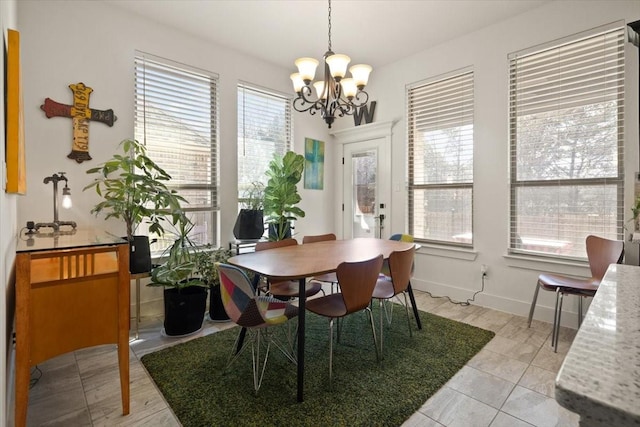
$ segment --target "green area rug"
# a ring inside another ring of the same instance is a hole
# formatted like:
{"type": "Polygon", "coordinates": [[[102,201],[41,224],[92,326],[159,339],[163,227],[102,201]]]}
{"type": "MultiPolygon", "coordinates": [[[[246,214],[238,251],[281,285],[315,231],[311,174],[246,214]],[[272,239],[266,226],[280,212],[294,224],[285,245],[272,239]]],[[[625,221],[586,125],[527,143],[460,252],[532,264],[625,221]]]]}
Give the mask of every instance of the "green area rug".
{"type": "MultiPolygon", "coordinates": [[[[142,361],[183,426],[396,426],[400,425],[418,409],[494,336],[492,332],[420,311],[423,329],[418,332],[412,317],[413,337],[409,337],[406,316],[400,307],[395,308],[391,327],[385,329],[383,361],[377,363],[367,316],[359,313],[349,316],[343,323],[341,342],[334,346],[333,373],[333,389],[329,388],[328,367],[328,320],[307,311],[305,374],[305,402],[296,403],[296,368],[276,347],[272,347],[261,388],[256,396],[253,387],[251,352],[249,348],[225,371],[229,353],[238,331],[236,327],[143,356],[142,361]]],[[[378,312],[373,310],[377,326],[379,321],[378,312]]]]}

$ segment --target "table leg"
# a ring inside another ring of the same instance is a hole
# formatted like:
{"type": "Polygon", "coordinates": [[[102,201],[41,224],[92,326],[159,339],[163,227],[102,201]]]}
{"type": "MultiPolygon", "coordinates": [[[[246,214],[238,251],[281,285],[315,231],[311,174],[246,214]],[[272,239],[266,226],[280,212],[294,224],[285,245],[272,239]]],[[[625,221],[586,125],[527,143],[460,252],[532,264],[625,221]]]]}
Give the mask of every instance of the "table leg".
{"type": "Polygon", "coordinates": [[[407,289],[408,291],[412,307],[416,321],[418,330],[419,329],[420,331],[422,328],[421,320],[419,316],[419,312],[417,308],[415,299],[411,284],[410,282],[407,289]]]}
{"type": "Polygon", "coordinates": [[[28,402],[29,393],[30,371],[29,363],[26,355],[19,354],[16,350],[16,374],[15,419],[15,426],[21,427],[26,425],[28,402]]]}
{"type": "Polygon", "coordinates": [[[297,363],[297,402],[303,402],[304,398],[303,394],[304,390],[304,362],[305,340],[305,323],[306,301],[306,293],[305,291],[306,279],[302,277],[299,281],[299,301],[298,324],[297,363]]]}
{"type": "Polygon", "coordinates": [[[141,319],[140,318],[140,279],[139,277],[135,279],[136,281],[136,322],[135,339],[137,340],[139,337],[139,324],[141,319]]]}
{"type": "Polygon", "coordinates": [[[246,335],[247,329],[246,327],[242,327],[238,340],[235,352],[236,356],[239,353],[242,348],[244,340],[246,335]]]}

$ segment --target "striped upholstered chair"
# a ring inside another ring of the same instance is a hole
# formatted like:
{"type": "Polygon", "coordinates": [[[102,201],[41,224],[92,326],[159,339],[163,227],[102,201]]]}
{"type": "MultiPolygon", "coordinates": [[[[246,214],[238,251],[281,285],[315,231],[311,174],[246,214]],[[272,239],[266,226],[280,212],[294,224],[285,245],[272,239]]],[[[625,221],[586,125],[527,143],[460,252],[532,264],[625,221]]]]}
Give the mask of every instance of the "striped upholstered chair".
{"type": "Polygon", "coordinates": [[[289,360],[296,364],[293,354],[293,340],[289,329],[287,335],[287,345],[282,345],[269,330],[271,327],[287,323],[289,319],[297,316],[299,309],[289,303],[264,295],[257,295],[245,272],[238,268],[227,264],[218,264],[222,299],[225,310],[232,321],[242,327],[232,349],[227,368],[234,362],[246,347],[250,345],[252,350],[254,388],[257,393],[260,388],[270,349],[272,343],[278,347],[289,360]],[[260,357],[263,350],[265,355],[260,357]],[[242,341],[239,349],[237,345],[242,341]],[[246,331],[248,336],[244,337],[246,331]]]}

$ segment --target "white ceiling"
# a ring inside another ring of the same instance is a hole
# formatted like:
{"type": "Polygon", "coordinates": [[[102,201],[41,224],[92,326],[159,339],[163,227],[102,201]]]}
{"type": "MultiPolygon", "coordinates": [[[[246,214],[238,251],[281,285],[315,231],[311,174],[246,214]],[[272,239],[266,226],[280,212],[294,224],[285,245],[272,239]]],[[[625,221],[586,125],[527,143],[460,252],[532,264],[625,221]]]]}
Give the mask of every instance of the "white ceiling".
{"type": "MultiPolygon", "coordinates": [[[[127,10],[218,44],[267,61],[276,65],[294,70],[293,62],[297,57],[308,56],[320,59],[328,47],[328,4],[326,0],[102,0],[112,5],[127,10]]],[[[367,63],[376,68],[416,53],[447,40],[509,18],[540,6],[550,0],[332,0],[332,45],[334,53],[343,53],[352,57],[352,63],[367,63]]]]}

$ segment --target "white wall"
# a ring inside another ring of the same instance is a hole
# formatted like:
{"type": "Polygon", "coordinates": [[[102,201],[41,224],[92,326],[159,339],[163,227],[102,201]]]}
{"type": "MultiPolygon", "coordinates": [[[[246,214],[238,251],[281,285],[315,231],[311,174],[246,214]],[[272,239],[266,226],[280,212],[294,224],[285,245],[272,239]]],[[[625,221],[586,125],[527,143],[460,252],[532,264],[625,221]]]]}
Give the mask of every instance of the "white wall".
{"type": "MultiPolygon", "coordinates": [[[[15,288],[14,283],[14,274],[16,223],[16,208],[18,196],[4,193],[6,171],[5,162],[5,140],[0,146],[0,157],[2,164],[0,175],[2,186],[0,193],[0,275],[3,290],[0,294],[0,424],[5,425],[12,418],[13,410],[11,403],[13,399],[12,395],[13,383],[11,332],[13,325],[14,299],[15,288]]],[[[0,25],[3,37],[3,53],[7,48],[7,28],[20,30],[16,25],[16,16],[15,1],[0,1],[0,25]]],[[[5,139],[5,120],[4,101],[0,105],[0,133],[5,139]]],[[[5,93],[4,79],[0,79],[0,92],[5,93]]],[[[0,69],[4,71],[4,53],[0,58],[0,69]]]]}
{"type": "MultiPolygon", "coordinates": [[[[405,87],[409,84],[469,66],[473,66],[475,82],[475,124],[474,129],[475,151],[474,186],[474,251],[445,251],[424,246],[417,256],[414,287],[432,291],[436,295],[449,295],[458,300],[465,300],[481,287],[480,264],[486,264],[489,268],[485,291],[476,298],[479,304],[522,315],[527,313],[539,272],[553,270],[561,272],[588,275],[586,268],[521,261],[506,257],[508,234],[509,175],[508,166],[508,53],[563,37],[618,20],[634,21],[640,18],[640,2],[636,1],[554,1],[514,18],[470,34],[460,27],[460,37],[385,67],[373,71],[368,89],[378,101],[376,121],[399,120],[393,129],[392,188],[403,190],[393,192],[391,205],[393,222],[389,227],[395,231],[404,230],[406,199],[406,154],[405,87]]],[[[626,104],[627,169],[628,174],[626,197],[628,208],[633,195],[633,172],[638,170],[638,101],[637,48],[628,48],[627,55],[628,82],[626,104]]],[[[552,321],[552,295],[541,295],[536,316],[552,321]]],[[[574,297],[565,307],[576,313],[574,297]]],[[[564,316],[563,321],[569,322],[572,316],[564,316]]]]}
{"type": "MultiPolygon", "coordinates": [[[[124,233],[124,226],[120,222],[93,217],[89,212],[98,199],[92,191],[82,192],[82,188],[91,181],[85,171],[111,157],[120,141],[133,136],[134,76],[133,69],[134,51],[139,50],[220,74],[220,135],[221,149],[221,244],[225,246],[232,237],[232,229],[237,211],[236,156],[237,124],[236,88],[239,80],[291,94],[289,75],[291,70],[282,69],[152,22],[101,2],[56,1],[48,2],[23,0],[18,3],[18,18],[22,34],[28,194],[20,200],[18,207],[18,223],[22,226],[27,220],[52,221],[52,184],[43,185],[43,178],[59,171],[67,171],[74,204],[70,211],[60,209],[60,219],[77,221],[79,227],[99,227],[117,233],[124,233]],[[90,99],[90,107],[98,109],[113,109],[118,119],[112,128],[100,123],[90,123],[89,152],[93,160],[79,164],[67,158],[72,142],[72,124],[69,118],[47,118],[39,107],[47,97],[68,105],[73,99],[68,84],[82,82],[94,89],[90,99]]],[[[304,190],[300,184],[301,206],[308,216],[299,222],[296,230],[300,235],[333,230],[331,191],[304,190]]],[[[327,127],[316,117],[294,113],[294,133],[295,151],[303,153],[305,136],[328,141],[327,127]]],[[[161,312],[161,289],[142,288],[143,314],[145,301],[156,302],[149,310],[161,312]]],[[[331,165],[327,166],[325,188],[331,189],[333,185],[331,165]]],[[[326,144],[327,153],[331,155],[332,145],[326,144]]]]}

